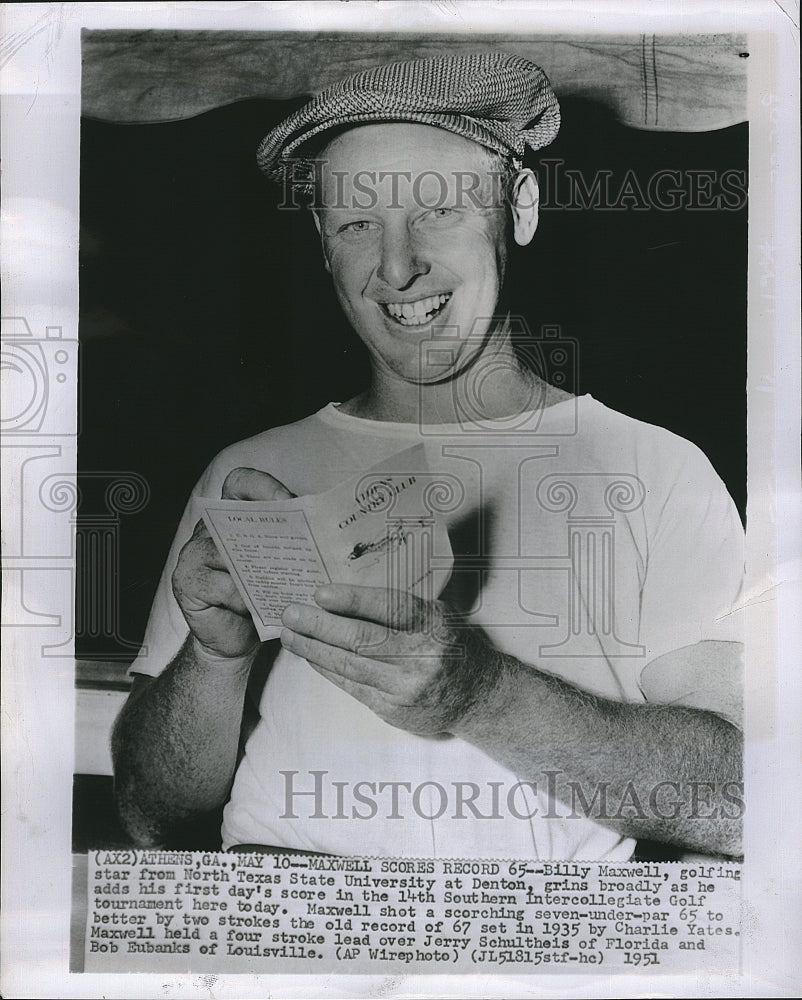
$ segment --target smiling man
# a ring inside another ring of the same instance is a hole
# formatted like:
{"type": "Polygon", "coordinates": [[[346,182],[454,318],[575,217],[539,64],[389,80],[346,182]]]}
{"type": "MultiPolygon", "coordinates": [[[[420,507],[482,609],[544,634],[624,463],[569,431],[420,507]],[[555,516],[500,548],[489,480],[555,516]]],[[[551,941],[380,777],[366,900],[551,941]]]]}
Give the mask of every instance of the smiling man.
{"type": "Polygon", "coordinates": [[[517,320],[504,303],[508,255],[531,243],[537,228],[537,182],[521,156],[552,141],[559,123],[558,104],[542,71],[522,58],[497,53],[399,63],[370,70],[330,87],[264,138],[257,158],[271,178],[296,177],[311,191],[323,256],[344,313],[369,352],[371,379],[360,395],[230,447],[214,459],[196,488],[196,496],[260,500],[323,492],[416,443],[424,446],[428,465],[460,485],[460,500],[444,517],[455,556],[454,572],[437,600],[427,601],[396,591],[337,583],[318,589],[314,605],[289,604],[274,640],[260,643],[244,603],[209,535],[186,513],[157,595],[132,691],[113,734],[117,792],[124,823],[140,844],[169,843],[174,830],[224,803],[223,846],[257,845],[345,854],[628,859],[638,838],[657,839],[697,851],[738,856],[742,815],[739,651],[733,613],[742,578],[742,532],[732,502],[704,456],[685,440],[550,385],[528,357],[517,320]],[[250,699],[259,706],[253,725],[244,723],[250,699]]]}
{"type": "Polygon", "coordinates": [[[319,207],[315,217],[321,237],[325,262],[345,314],[370,353],[372,380],[362,395],[344,405],[343,412],[384,421],[457,423],[455,381],[474,381],[471,365],[481,359],[486,376],[482,413],[487,418],[521,413],[531,402],[533,373],[518,364],[508,330],[496,320],[510,242],[524,246],[532,239],[537,223],[537,186],[531,170],[521,170],[508,190],[502,187],[503,172],[477,143],[428,125],[409,124],[375,125],[351,129],[328,144],[319,160],[319,207]],[[421,352],[421,343],[430,339],[433,328],[454,330],[447,364],[437,360],[436,352],[421,352]]]}

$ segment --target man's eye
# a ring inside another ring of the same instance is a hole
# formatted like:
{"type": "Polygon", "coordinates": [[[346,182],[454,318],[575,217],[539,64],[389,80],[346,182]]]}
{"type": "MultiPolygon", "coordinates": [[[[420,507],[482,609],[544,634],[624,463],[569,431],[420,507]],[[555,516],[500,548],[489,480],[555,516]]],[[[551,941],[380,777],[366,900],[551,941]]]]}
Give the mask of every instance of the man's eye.
{"type": "Polygon", "coordinates": [[[364,234],[378,229],[378,224],[374,222],[365,220],[359,220],[339,226],[338,234],[356,236],[364,234]]]}
{"type": "Polygon", "coordinates": [[[460,214],[456,209],[445,207],[439,207],[424,213],[420,220],[422,224],[438,226],[449,225],[456,223],[460,219],[460,214]]]}

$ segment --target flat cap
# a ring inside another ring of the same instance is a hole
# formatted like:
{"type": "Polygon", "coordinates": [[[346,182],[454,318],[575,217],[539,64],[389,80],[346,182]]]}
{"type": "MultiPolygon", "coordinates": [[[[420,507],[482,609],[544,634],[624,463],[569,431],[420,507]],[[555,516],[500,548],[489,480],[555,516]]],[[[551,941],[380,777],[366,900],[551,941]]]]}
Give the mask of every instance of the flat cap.
{"type": "Polygon", "coordinates": [[[318,149],[327,131],[379,122],[411,122],[435,126],[468,138],[501,155],[521,160],[527,146],[534,150],[550,144],[558,132],[560,121],[559,103],[543,70],[525,58],[500,52],[436,57],[384,64],[361,72],[330,85],[266,135],[257,151],[257,166],[273,180],[281,180],[288,161],[310,159],[311,140],[316,140],[318,149]]]}

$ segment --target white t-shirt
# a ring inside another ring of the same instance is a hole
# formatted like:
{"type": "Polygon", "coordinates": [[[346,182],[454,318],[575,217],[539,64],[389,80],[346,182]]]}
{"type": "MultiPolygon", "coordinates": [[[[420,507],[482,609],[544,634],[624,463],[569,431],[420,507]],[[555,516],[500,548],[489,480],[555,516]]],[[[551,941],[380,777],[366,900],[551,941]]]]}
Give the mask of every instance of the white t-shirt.
{"type": "MultiPolygon", "coordinates": [[[[241,465],[270,473],[297,495],[322,492],[415,443],[424,443],[429,468],[456,478],[463,490],[460,504],[444,515],[455,556],[455,570],[442,597],[482,626],[495,647],[600,696],[627,702],[646,701],[640,673],[656,657],[708,639],[737,640],[734,615],[743,575],[743,531],[733,503],[705,456],[693,445],[666,430],[620,415],[587,395],[517,417],[462,425],[411,425],[367,420],[343,414],[334,403],[296,424],[273,429],[225,449],[209,466],[192,495],[219,498],[227,472],[241,465]]],[[[224,816],[222,844],[261,843],[348,855],[522,857],[541,859],[623,860],[630,857],[635,843],[554,803],[472,745],[453,737],[419,737],[391,727],[291,653],[278,652],[259,700],[260,721],[248,740],[224,816]]],[[[179,650],[189,632],[169,586],[179,550],[193,532],[189,508],[181,523],[154,604],[136,672],[158,675],[179,650]]],[[[680,669],[676,677],[659,675],[659,700],[736,715],[740,694],[735,679],[717,674],[714,687],[680,669]]]]}

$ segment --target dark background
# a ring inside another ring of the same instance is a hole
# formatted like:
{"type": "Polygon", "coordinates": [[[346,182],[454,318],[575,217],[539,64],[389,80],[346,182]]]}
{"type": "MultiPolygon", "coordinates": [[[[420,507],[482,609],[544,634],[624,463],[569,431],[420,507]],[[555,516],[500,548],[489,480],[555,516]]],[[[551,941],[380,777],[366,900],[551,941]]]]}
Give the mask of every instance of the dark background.
{"type": "MultiPolygon", "coordinates": [[[[240,438],[305,415],[332,400],[344,400],[361,388],[367,371],[362,349],[337,307],[311,220],[304,211],[275,211],[282,194],[257,171],[254,153],[261,136],[302,102],[247,100],[189,120],[153,125],[117,125],[84,119],[81,140],[81,425],[78,472],[134,471],[146,479],[151,496],[144,510],[120,518],[118,637],[90,635],[78,625],[77,656],[86,659],[125,659],[127,643],[140,642],[161,568],[189,491],[216,451],[240,438]]],[[[510,276],[511,302],[535,330],[550,323],[578,342],[578,392],[589,392],[612,408],[670,429],[698,444],[710,458],[744,516],[746,493],[746,288],[747,210],[635,208],[567,210],[564,192],[552,193],[533,245],[517,252],[510,276]]],[[[588,102],[565,100],[561,135],[542,155],[580,172],[589,184],[598,170],[610,170],[613,197],[630,169],[644,188],[657,170],[678,170],[688,190],[688,171],[747,171],[747,125],[714,132],[681,134],[633,130],[617,124],[603,107],[588,102]]],[[[81,515],[103,503],[98,479],[86,477],[81,515]]]]}

